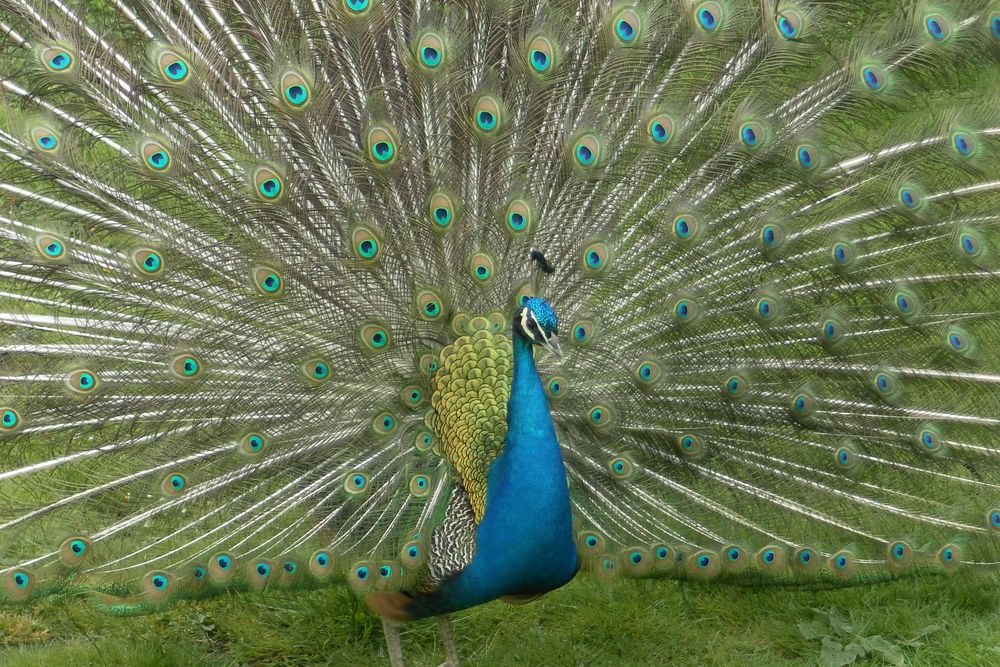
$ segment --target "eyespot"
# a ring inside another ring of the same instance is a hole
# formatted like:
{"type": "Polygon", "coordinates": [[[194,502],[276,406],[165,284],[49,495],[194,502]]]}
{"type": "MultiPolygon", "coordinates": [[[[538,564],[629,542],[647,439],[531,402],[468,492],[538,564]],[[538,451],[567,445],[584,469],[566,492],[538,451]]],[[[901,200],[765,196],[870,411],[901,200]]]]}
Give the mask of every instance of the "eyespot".
{"type": "Polygon", "coordinates": [[[874,65],[865,65],[860,70],[861,78],[864,85],[870,90],[874,92],[879,92],[885,88],[886,84],[886,79],[885,74],[881,67],[874,65]]]}
{"type": "Polygon", "coordinates": [[[602,273],[606,268],[610,255],[607,244],[600,242],[595,242],[584,248],[582,256],[582,266],[585,273],[594,274],[602,273]]]}
{"type": "Polygon", "coordinates": [[[771,253],[775,252],[783,246],[786,236],[783,228],[780,224],[773,222],[767,222],[760,227],[757,238],[760,249],[765,253],[771,253]]]}
{"type": "Polygon", "coordinates": [[[700,228],[697,218],[690,214],[681,214],[674,218],[672,224],[672,231],[674,236],[678,241],[685,242],[691,241],[698,235],[700,228]]]}
{"type": "Polygon", "coordinates": [[[955,324],[945,329],[945,336],[946,349],[950,352],[959,356],[971,359],[975,357],[975,339],[963,329],[955,324]]]}
{"type": "Polygon", "coordinates": [[[490,282],[494,275],[494,264],[492,259],[488,254],[481,252],[477,252],[471,257],[470,264],[470,274],[477,284],[486,284],[490,282]]]}
{"type": "Polygon", "coordinates": [[[360,593],[365,591],[371,588],[378,573],[378,569],[374,563],[369,561],[364,561],[353,564],[348,571],[347,577],[347,581],[351,588],[360,593]]]}
{"type": "Polygon", "coordinates": [[[623,564],[625,572],[630,575],[638,577],[647,574],[653,566],[653,559],[648,550],[643,547],[635,546],[621,551],[619,555],[619,560],[623,564]]]}
{"type": "Polygon", "coordinates": [[[261,590],[266,587],[270,580],[273,569],[271,563],[265,560],[251,562],[246,568],[246,578],[250,586],[255,590],[261,590]]]}
{"type": "Polygon", "coordinates": [[[566,379],[561,376],[553,376],[547,383],[545,387],[549,397],[553,399],[559,399],[565,396],[569,387],[566,379]]]}
{"type": "Polygon", "coordinates": [[[65,243],[59,238],[51,235],[42,235],[36,238],[35,243],[36,249],[44,260],[53,261],[59,261],[67,258],[67,251],[65,243]]]}
{"type": "Polygon", "coordinates": [[[626,8],[615,14],[611,22],[612,28],[612,33],[616,43],[621,46],[630,46],[635,44],[639,39],[643,29],[643,21],[635,10],[631,8],[626,8]]]}
{"type": "Polygon", "coordinates": [[[710,579],[715,577],[721,572],[721,558],[714,552],[706,550],[699,550],[692,554],[686,563],[689,574],[699,579],[710,579]]]}
{"type": "Polygon", "coordinates": [[[219,552],[211,557],[208,568],[209,572],[213,579],[221,582],[229,580],[233,575],[236,569],[236,560],[229,552],[219,552]]]}
{"type": "Polygon", "coordinates": [[[3,575],[3,589],[6,597],[12,601],[18,602],[26,600],[30,597],[34,584],[34,576],[27,570],[23,568],[16,568],[9,571],[3,575]]]}
{"type": "Polygon", "coordinates": [[[858,468],[862,461],[857,445],[851,441],[846,441],[833,450],[833,456],[835,467],[839,471],[847,473],[854,472],[858,468]]]}
{"type": "Polygon", "coordinates": [[[425,401],[424,391],[418,385],[407,385],[400,391],[400,397],[404,404],[411,409],[415,409],[421,406],[425,401]]]}
{"type": "Polygon", "coordinates": [[[331,574],[333,567],[333,559],[330,553],[325,550],[318,550],[310,556],[308,567],[311,574],[315,577],[321,579],[327,577],[331,574]]]}
{"type": "Polygon", "coordinates": [[[920,302],[916,294],[910,290],[899,286],[892,295],[892,304],[895,310],[896,315],[905,320],[913,317],[919,313],[920,309],[920,302]]]}
{"type": "Polygon", "coordinates": [[[951,138],[953,148],[960,157],[970,157],[976,152],[976,146],[971,135],[961,132],[954,132],[951,138]]]}
{"type": "Polygon", "coordinates": [[[948,570],[952,570],[958,567],[961,562],[961,550],[956,544],[945,544],[937,553],[936,558],[939,564],[948,570]]]}
{"type": "Polygon", "coordinates": [[[596,135],[588,133],[582,136],[574,143],[573,154],[576,163],[579,167],[586,168],[591,168],[595,166],[599,163],[601,154],[601,143],[596,135]]]}
{"type": "Polygon", "coordinates": [[[351,238],[352,246],[355,257],[361,263],[368,265],[374,264],[380,257],[380,244],[379,239],[375,233],[367,227],[359,226],[352,231],[351,238]]]}
{"type": "Polygon", "coordinates": [[[820,324],[819,333],[820,343],[826,346],[835,346],[844,340],[846,325],[840,318],[831,315],[822,320],[820,324]]]}
{"type": "Polygon", "coordinates": [[[923,197],[916,189],[909,187],[904,187],[899,189],[897,196],[899,201],[905,209],[913,210],[920,208],[923,203],[923,197]]]}
{"type": "Polygon", "coordinates": [[[605,547],[605,540],[602,535],[593,531],[585,531],[579,534],[578,540],[582,550],[585,553],[596,554],[604,551],[605,547]]]}
{"type": "Polygon", "coordinates": [[[79,369],[68,374],[65,380],[66,384],[70,391],[82,395],[88,395],[94,393],[99,386],[100,381],[97,375],[93,372],[87,369],[79,369]]]}
{"type": "Polygon", "coordinates": [[[780,301],[772,295],[763,295],[756,300],[753,307],[753,314],[756,320],[761,323],[767,325],[771,324],[779,319],[780,311],[780,301]]]}
{"type": "Polygon", "coordinates": [[[411,477],[409,485],[409,489],[412,495],[419,497],[424,497],[430,492],[431,486],[431,481],[425,474],[416,474],[411,477]]]}
{"type": "Polygon", "coordinates": [[[391,434],[395,431],[397,424],[396,419],[391,413],[383,412],[378,415],[373,419],[372,424],[373,428],[378,434],[385,435],[391,434]]]}
{"type": "Polygon", "coordinates": [[[455,202],[449,194],[440,192],[430,197],[428,205],[428,218],[433,228],[440,231],[448,229],[454,222],[457,214],[455,202]]]}
{"type": "Polygon", "coordinates": [[[418,370],[425,375],[433,375],[438,370],[439,366],[438,355],[434,352],[428,352],[421,354],[417,361],[418,370]]]}
{"type": "Polygon", "coordinates": [[[538,36],[533,39],[529,45],[527,54],[528,56],[528,63],[532,72],[538,75],[543,75],[551,73],[555,68],[557,64],[557,51],[552,41],[546,37],[542,36],[538,36]]]}
{"type": "Polygon", "coordinates": [[[418,540],[414,540],[405,544],[400,552],[399,559],[404,568],[416,569],[423,565],[425,561],[425,549],[423,544],[418,540]]]}
{"type": "Polygon", "coordinates": [[[386,166],[393,163],[396,157],[396,143],[395,134],[386,126],[379,125],[372,128],[367,135],[368,154],[375,164],[379,166],[386,166]]]}
{"type": "Polygon", "coordinates": [[[731,544],[723,547],[720,551],[722,568],[731,575],[745,571],[750,564],[750,558],[745,550],[741,547],[735,544],[731,544]]]}
{"type": "Polygon", "coordinates": [[[7,433],[11,433],[21,428],[22,424],[22,419],[18,410],[8,406],[2,406],[0,409],[0,434],[7,433]]]}
{"type": "Polygon", "coordinates": [[[831,249],[831,255],[834,263],[834,267],[842,271],[846,271],[853,267],[857,260],[857,252],[853,244],[841,241],[834,244],[831,249]]]}
{"type": "Polygon", "coordinates": [[[383,352],[390,349],[392,340],[390,332],[386,327],[376,324],[369,324],[362,327],[359,333],[360,341],[366,351],[373,352],[383,352]]]}
{"type": "Polygon", "coordinates": [[[676,439],[676,450],[679,455],[688,460],[699,460],[704,458],[708,453],[708,447],[706,441],[698,434],[688,432],[679,434],[676,439]]]}
{"type": "Polygon", "coordinates": [[[443,39],[437,34],[433,32],[427,32],[418,40],[416,49],[420,66],[424,69],[429,71],[437,69],[444,63],[446,55],[446,47],[443,39]]]}
{"type": "Polygon", "coordinates": [[[273,269],[266,267],[258,267],[253,272],[253,279],[254,285],[259,293],[268,296],[278,296],[282,294],[284,290],[284,283],[280,273],[273,269]]]}
{"type": "Polygon", "coordinates": [[[818,163],[817,157],[818,153],[814,146],[807,144],[801,144],[795,148],[796,159],[799,166],[804,171],[809,172],[815,169],[818,163]]]}
{"type": "Polygon", "coordinates": [[[160,491],[165,496],[177,496],[182,494],[187,489],[188,483],[186,476],[178,472],[171,472],[164,476],[160,484],[160,491]]]}
{"type": "Polygon", "coordinates": [[[723,20],[723,14],[721,6],[716,2],[703,2],[695,7],[694,11],[694,15],[697,25],[705,32],[711,33],[717,30],[720,26],[723,20]]]}
{"type": "Polygon", "coordinates": [[[572,335],[573,342],[580,344],[586,344],[591,341],[595,333],[595,326],[591,321],[583,320],[573,324],[572,335]]]}
{"type": "Polygon", "coordinates": [[[588,414],[588,420],[591,426],[598,428],[603,428],[609,425],[613,422],[613,413],[609,406],[597,404],[589,409],[588,414]]]}
{"type": "Polygon", "coordinates": [[[723,394],[726,398],[733,399],[741,399],[748,393],[750,384],[748,379],[744,374],[736,373],[727,377],[723,383],[723,394]]]}
{"type": "Polygon", "coordinates": [[[355,495],[364,493],[368,490],[369,484],[369,480],[368,475],[360,471],[355,471],[347,474],[344,479],[343,485],[345,490],[350,494],[355,495]]]}
{"type": "Polygon", "coordinates": [[[275,202],[280,200],[284,194],[283,180],[274,170],[267,167],[262,166],[254,169],[252,180],[255,189],[255,193],[260,201],[271,202],[275,202]]]}
{"type": "Polygon", "coordinates": [[[666,114],[658,114],[648,121],[646,127],[646,132],[649,139],[656,145],[665,145],[669,143],[673,137],[675,125],[672,117],[666,114]]]}
{"type": "Polygon", "coordinates": [[[804,387],[793,395],[789,403],[790,412],[792,417],[800,422],[809,423],[814,415],[816,404],[816,398],[812,390],[807,387],[804,387]]]}
{"type": "Polygon", "coordinates": [[[428,431],[422,431],[417,433],[414,440],[414,445],[419,453],[425,453],[431,451],[436,443],[434,435],[428,431]]]}
{"type": "Polygon", "coordinates": [[[759,148],[763,144],[765,137],[765,131],[763,126],[759,122],[751,121],[742,124],[739,131],[740,141],[745,148],[752,150],[759,148]]]}
{"type": "Polygon", "coordinates": [[[819,565],[820,561],[819,555],[814,549],[807,547],[800,547],[794,551],[792,565],[799,571],[809,573],[815,571],[819,565]]]}
{"type": "Polygon", "coordinates": [[[777,15],[775,24],[781,36],[787,40],[792,40],[798,37],[803,23],[800,14],[793,10],[785,10],[777,15]]]}
{"type": "Polygon", "coordinates": [[[322,358],[315,358],[305,362],[302,367],[302,371],[307,379],[316,382],[322,382],[328,380],[331,375],[331,368],[329,362],[322,358]]]}
{"type": "Polygon", "coordinates": [[[950,36],[951,32],[950,22],[945,17],[940,14],[929,14],[924,17],[924,26],[931,39],[936,42],[943,42],[950,36]]]}
{"type": "Polygon", "coordinates": [[[61,562],[67,567],[76,568],[80,567],[90,555],[91,547],[90,541],[85,536],[73,536],[63,541],[60,546],[59,554],[61,562]]]}
{"type": "MultiPolygon", "coordinates": [[[[435,292],[429,289],[425,289],[418,292],[416,299],[416,311],[418,316],[425,321],[436,321],[440,319],[444,312],[443,302],[440,296],[435,292]]],[[[421,362],[421,367],[429,370],[431,364],[436,362],[436,357],[429,354],[430,358],[425,362],[421,362]]]]}
{"type": "Polygon", "coordinates": [[[964,231],[958,235],[958,247],[961,254],[969,258],[977,258],[981,256],[983,252],[983,245],[977,234],[968,231],[964,231]]]}
{"type": "Polygon", "coordinates": [[[133,268],[142,276],[152,276],[159,275],[163,269],[163,262],[162,257],[157,251],[147,248],[139,248],[132,251],[130,256],[133,268]]]}
{"type": "Polygon", "coordinates": [[[908,543],[904,541],[895,541],[888,544],[886,548],[886,561],[892,566],[898,568],[904,568],[912,564],[913,558],[913,553],[912,549],[908,543]]]}
{"type": "Polygon", "coordinates": [[[50,72],[63,74],[73,70],[75,63],[75,54],[68,49],[56,46],[43,48],[40,53],[41,61],[50,72]]]}
{"type": "Polygon", "coordinates": [[[634,469],[634,464],[627,457],[619,456],[611,459],[608,464],[609,469],[613,477],[619,479],[626,479],[632,476],[634,469]]]}
{"type": "Polygon", "coordinates": [[[183,354],[174,357],[170,365],[170,369],[175,377],[186,380],[195,378],[199,376],[203,369],[203,364],[200,358],[193,354],[183,354]]]}
{"type": "Polygon", "coordinates": [[[267,445],[267,439],[262,434],[255,432],[250,432],[242,437],[239,444],[239,451],[245,455],[256,456],[263,453],[267,445]]]}
{"type": "Polygon", "coordinates": [[[991,33],[994,39],[1000,40],[1000,13],[993,13],[989,15],[987,22],[991,33]]]}
{"type": "Polygon", "coordinates": [[[36,126],[31,128],[30,133],[31,139],[36,148],[46,153],[53,153],[57,152],[60,146],[61,134],[46,126],[36,126]]]}
{"type": "Polygon", "coordinates": [[[294,70],[287,70],[281,76],[279,80],[279,87],[283,102],[289,107],[293,109],[300,109],[306,107],[311,101],[311,87],[302,74],[294,70]]]}
{"type": "Polygon", "coordinates": [[[475,128],[486,135],[498,132],[502,127],[504,118],[502,109],[499,100],[491,95],[482,95],[478,99],[473,107],[473,120],[475,128]]]}
{"type": "Polygon", "coordinates": [[[504,218],[506,231],[514,236],[518,236],[523,234],[530,229],[533,221],[532,209],[528,202],[522,199],[514,199],[508,205],[506,209],[504,218]]]}
{"type": "Polygon", "coordinates": [[[675,323],[682,326],[689,325],[697,321],[702,316],[702,309],[699,303],[693,299],[682,295],[674,300],[671,307],[671,312],[675,323]]]}
{"type": "Polygon", "coordinates": [[[1000,508],[995,507],[989,510],[986,515],[986,526],[988,530],[995,532],[1000,532],[1000,508]]]}
{"type": "Polygon", "coordinates": [[[143,578],[142,583],[142,590],[147,601],[152,602],[159,602],[167,598],[172,588],[173,582],[173,578],[170,574],[160,571],[155,571],[146,574],[143,578]]]}
{"type": "Polygon", "coordinates": [[[367,12],[371,6],[371,0],[343,0],[343,4],[349,14],[356,15],[361,15],[367,12]]]}
{"type": "Polygon", "coordinates": [[[917,431],[916,436],[915,447],[919,452],[930,455],[938,455],[944,453],[945,442],[942,437],[937,428],[929,424],[924,424],[917,431]]]}
{"type": "Polygon", "coordinates": [[[771,573],[775,573],[783,569],[786,564],[786,552],[781,546],[775,545],[768,545],[761,549],[756,556],[756,565],[766,572],[771,573]]]}
{"type": "Polygon", "coordinates": [[[174,84],[183,83],[188,79],[190,72],[190,68],[186,59],[173,50],[167,49],[160,50],[157,60],[157,64],[159,72],[167,83],[174,84]]]}
{"type": "Polygon", "coordinates": [[[650,359],[643,359],[638,365],[635,370],[635,376],[641,386],[650,387],[654,386],[659,382],[661,375],[659,364],[655,361],[650,359]]]}

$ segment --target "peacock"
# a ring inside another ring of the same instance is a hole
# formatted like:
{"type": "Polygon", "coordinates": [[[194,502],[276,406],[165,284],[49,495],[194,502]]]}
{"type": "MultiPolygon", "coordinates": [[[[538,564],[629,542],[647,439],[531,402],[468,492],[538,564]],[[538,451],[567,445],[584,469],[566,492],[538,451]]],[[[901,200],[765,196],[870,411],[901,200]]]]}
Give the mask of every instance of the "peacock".
{"type": "Polygon", "coordinates": [[[995,572],[1000,557],[1000,4],[979,0],[441,0],[1,0],[0,33],[0,588],[9,605],[58,596],[116,614],[142,613],[220,592],[349,585],[383,618],[392,665],[403,665],[399,623],[438,617],[450,664],[458,664],[447,614],[498,599],[524,604],[584,573],[597,578],[670,577],[756,585],[856,586],[897,576],[995,572]]]}

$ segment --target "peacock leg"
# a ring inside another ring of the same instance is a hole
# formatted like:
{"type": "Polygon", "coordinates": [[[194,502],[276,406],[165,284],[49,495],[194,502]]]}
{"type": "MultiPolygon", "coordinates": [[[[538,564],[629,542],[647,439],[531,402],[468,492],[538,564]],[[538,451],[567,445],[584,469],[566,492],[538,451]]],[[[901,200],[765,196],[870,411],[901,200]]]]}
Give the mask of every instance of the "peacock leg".
{"type": "Polygon", "coordinates": [[[455,644],[450,618],[448,615],[441,615],[436,618],[438,626],[443,641],[447,660],[439,667],[460,667],[459,657],[455,644]]]}
{"type": "Polygon", "coordinates": [[[404,667],[400,635],[400,624],[396,622],[383,618],[382,621],[391,667],[404,667]]]}

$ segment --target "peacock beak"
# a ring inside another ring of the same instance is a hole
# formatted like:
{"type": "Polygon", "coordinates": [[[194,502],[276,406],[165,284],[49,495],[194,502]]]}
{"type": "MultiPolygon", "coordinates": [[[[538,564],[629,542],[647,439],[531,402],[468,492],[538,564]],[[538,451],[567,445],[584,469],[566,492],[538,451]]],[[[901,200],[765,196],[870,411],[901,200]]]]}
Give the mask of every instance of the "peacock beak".
{"type": "Polygon", "coordinates": [[[553,334],[544,339],[543,343],[544,347],[550,351],[557,358],[562,358],[562,354],[561,349],[557,335],[553,334]]]}

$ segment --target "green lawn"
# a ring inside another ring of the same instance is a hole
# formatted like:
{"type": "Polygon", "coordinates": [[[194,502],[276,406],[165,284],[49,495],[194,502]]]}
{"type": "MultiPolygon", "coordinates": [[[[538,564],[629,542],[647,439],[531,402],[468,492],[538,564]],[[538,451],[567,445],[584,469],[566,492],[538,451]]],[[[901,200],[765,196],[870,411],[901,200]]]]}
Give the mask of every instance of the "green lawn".
{"type": "MultiPolygon", "coordinates": [[[[524,607],[495,603],[454,616],[458,646],[465,665],[804,665],[887,664],[969,666],[1000,664],[1000,603],[995,580],[940,576],[896,581],[879,585],[822,591],[760,589],[664,580],[621,580],[608,585],[583,575],[566,587],[524,607]]],[[[47,601],[29,609],[0,611],[0,634],[6,647],[0,655],[0,664],[16,666],[127,665],[131,666],[214,665],[388,665],[380,623],[346,587],[315,591],[247,593],[194,602],[187,601],[156,615],[121,618],[99,614],[81,600],[47,601]]],[[[403,644],[408,666],[439,665],[444,658],[433,621],[421,621],[404,627],[403,644]]]]}

